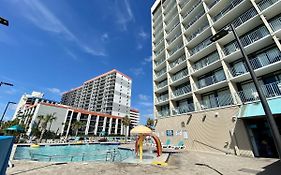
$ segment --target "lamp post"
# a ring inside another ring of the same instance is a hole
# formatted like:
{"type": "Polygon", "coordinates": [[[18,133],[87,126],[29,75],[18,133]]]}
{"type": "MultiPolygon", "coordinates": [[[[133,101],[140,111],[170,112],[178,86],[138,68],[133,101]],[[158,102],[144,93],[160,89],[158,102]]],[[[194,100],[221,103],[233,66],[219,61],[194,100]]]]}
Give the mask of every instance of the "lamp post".
{"type": "Polygon", "coordinates": [[[2,121],[8,108],[9,104],[18,104],[14,102],[8,102],[5,108],[0,121],[0,126],[2,123],[2,121]]]}
{"type": "Polygon", "coordinates": [[[279,156],[279,159],[281,159],[281,140],[279,131],[273,116],[270,108],[264,94],[259,85],[257,77],[250,63],[245,50],[241,42],[233,24],[230,24],[230,28],[226,29],[224,29],[215,34],[210,40],[213,42],[214,42],[225,36],[230,32],[228,31],[232,31],[237,42],[239,48],[241,52],[245,62],[250,74],[258,94],[265,113],[274,142],[279,156]]]}
{"type": "Polygon", "coordinates": [[[11,86],[15,86],[11,83],[3,82],[1,80],[0,85],[0,86],[4,85],[11,86]]]}

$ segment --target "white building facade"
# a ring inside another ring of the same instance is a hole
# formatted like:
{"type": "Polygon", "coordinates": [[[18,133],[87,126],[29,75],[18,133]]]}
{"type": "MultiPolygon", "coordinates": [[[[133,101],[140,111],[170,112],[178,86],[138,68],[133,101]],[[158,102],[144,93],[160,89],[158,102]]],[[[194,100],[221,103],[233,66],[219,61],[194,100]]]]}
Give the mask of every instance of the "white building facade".
{"type": "Polygon", "coordinates": [[[129,115],[130,111],[131,99],[131,90],[132,82],[131,78],[124,74],[114,69],[114,70],[110,71],[83,83],[83,85],[64,93],[62,97],[61,103],[67,105],[79,108],[82,108],[86,110],[100,112],[123,117],[129,115]]]}
{"type": "Polygon", "coordinates": [[[135,109],[130,109],[130,113],[129,117],[131,121],[131,125],[130,128],[134,128],[135,127],[139,124],[140,118],[140,114],[139,110],[135,109]]]}
{"type": "MultiPolygon", "coordinates": [[[[281,33],[281,0],[276,0],[156,0],[151,9],[152,27],[153,72],[154,102],[154,115],[159,120],[156,129],[166,140],[168,135],[176,140],[185,139],[190,149],[207,151],[219,150],[233,151],[237,154],[242,154],[248,156],[263,156],[259,149],[261,140],[252,125],[267,129],[266,123],[260,124],[254,117],[249,120],[238,117],[244,115],[246,104],[258,100],[257,93],[234,37],[231,33],[216,42],[211,42],[209,38],[231,23],[234,25],[249,57],[251,65],[257,74],[260,84],[267,98],[275,98],[281,96],[280,88],[281,74],[281,47],[280,43],[281,33]],[[231,146],[235,134],[240,136],[240,145],[231,146]],[[212,139],[206,135],[218,136],[212,139]],[[252,141],[247,135],[254,138],[252,141]],[[224,119],[217,117],[223,115],[224,119]]],[[[279,111],[273,112],[279,121],[279,111]]],[[[266,133],[263,138],[267,139],[266,133]]]]}

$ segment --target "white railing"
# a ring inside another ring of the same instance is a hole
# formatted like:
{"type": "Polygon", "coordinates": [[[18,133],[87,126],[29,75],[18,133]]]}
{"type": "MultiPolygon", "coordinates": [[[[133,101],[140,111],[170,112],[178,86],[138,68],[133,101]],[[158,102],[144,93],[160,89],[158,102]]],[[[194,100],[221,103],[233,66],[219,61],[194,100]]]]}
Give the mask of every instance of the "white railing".
{"type": "Polygon", "coordinates": [[[279,16],[271,20],[269,21],[271,22],[269,22],[273,30],[273,31],[277,31],[277,30],[281,29],[281,16],[279,16]]]}
{"type": "Polygon", "coordinates": [[[183,48],[184,45],[182,44],[180,45],[179,45],[171,50],[169,53],[169,56],[172,56],[174,53],[183,48]]]}
{"type": "Polygon", "coordinates": [[[210,9],[221,0],[215,0],[211,3],[210,4],[209,6],[208,4],[209,9],[210,9]]]}
{"type": "Polygon", "coordinates": [[[194,111],[194,104],[190,103],[192,104],[188,104],[180,106],[179,106],[172,110],[174,116],[175,115],[182,114],[194,111]]]}
{"type": "Polygon", "coordinates": [[[260,9],[262,11],[269,7],[275,3],[279,1],[277,0],[263,0],[259,2],[258,5],[258,6],[260,9]]]}
{"type": "Polygon", "coordinates": [[[234,8],[236,6],[242,2],[244,0],[233,0],[233,2],[232,0],[228,6],[227,6],[215,16],[213,17],[214,21],[217,21],[218,20],[228,12],[234,8]]]}
{"type": "Polygon", "coordinates": [[[176,35],[171,39],[167,41],[168,43],[169,44],[170,44],[180,36],[181,36],[181,33],[176,33],[178,34],[174,34],[176,35]]]}
{"type": "Polygon", "coordinates": [[[165,58],[161,58],[160,60],[156,61],[155,62],[155,66],[157,66],[164,62],[165,60],[165,58]]]}
{"type": "Polygon", "coordinates": [[[209,37],[207,38],[199,44],[190,50],[190,54],[193,55],[198,52],[202,50],[211,44],[212,44],[212,41],[209,39],[212,37],[209,37]]]}
{"type": "Polygon", "coordinates": [[[197,83],[196,83],[198,88],[200,89],[201,88],[217,83],[225,80],[226,78],[224,73],[223,70],[221,70],[217,72],[210,76],[202,78],[203,79],[199,79],[197,83]]]}
{"type": "Polygon", "coordinates": [[[171,77],[173,81],[176,81],[182,78],[187,76],[188,74],[188,69],[185,69],[177,73],[171,77]]]}
{"type": "Polygon", "coordinates": [[[159,89],[163,87],[167,86],[167,80],[165,80],[161,82],[157,85],[158,90],[159,89]]]}
{"type": "Polygon", "coordinates": [[[185,25],[184,26],[185,30],[186,30],[192,25],[202,16],[206,13],[205,12],[204,10],[200,12],[194,17],[185,25]]]}
{"type": "Polygon", "coordinates": [[[163,110],[158,112],[158,116],[162,117],[169,116],[170,115],[170,111],[168,110],[163,110]]]}
{"type": "Polygon", "coordinates": [[[177,65],[178,65],[186,60],[185,55],[183,55],[177,59],[170,64],[171,69],[172,68],[176,66],[177,65]]]}
{"type": "Polygon", "coordinates": [[[189,41],[190,41],[194,38],[202,33],[205,29],[209,27],[209,23],[206,23],[202,26],[204,27],[201,27],[194,32],[186,38],[188,42],[189,41]]]}
{"type": "Polygon", "coordinates": [[[198,61],[192,66],[194,70],[195,71],[199,70],[209,65],[218,60],[219,60],[219,57],[218,52],[214,52],[209,55],[198,61]]]}
{"type": "Polygon", "coordinates": [[[179,21],[172,26],[174,27],[170,27],[172,28],[166,31],[167,33],[167,35],[173,31],[180,23],[180,21],[179,21]]]}
{"type": "MultiPolygon", "coordinates": [[[[281,92],[280,87],[281,89],[281,83],[279,82],[273,82],[273,83],[262,85],[260,86],[262,91],[264,94],[266,98],[270,98],[278,96],[281,96],[281,92]]],[[[253,89],[246,89],[242,91],[238,92],[238,96],[239,96],[242,102],[247,102],[260,100],[259,97],[259,96],[255,88],[253,89]]]]}
{"type": "Polygon", "coordinates": [[[206,100],[202,100],[198,103],[197,103],[202,110],[207,109],[221,107],[231,105],[233,104],[233,100],[231,94],[227,94],[223,95],[220,95],[216,97],[212,97],[211,99],[206,100]]]}
{"type": "Polygon", "coordinates": [[[175,97],[183,95],[188,93],[191,92],[191,85],[189,84],[187,85],[177,89],[173,92],[173,96],[175,97]]]}
{"type": "Polygon", "coordinates": [[[196,4],[193,5],[190,9],[191,10],[189,10],[182,16],[184,20],[186,17],[187,16],[198,6],[200,6],[198,5],[202,2],[201,1],[197,1],[196,4]]]}
{"type": "Polygon", "coordinates": [[[157,78],[161,76],[166,73],[166,67],[164,68],[159,71],[155,73],[156,77],[157,78]]]}
{"type": "Polygon", "coordinates": [[[163,94],[165,95],[162,95],[157,98],[157,102],[160,103],[168,100],[168,94],[163,94]]]}
{"type": "Polygon", "coordinates": [[[239,26],[247,21],[253,17],[257,15],[257,11],[253,8],[249,9],[249,10],[245,12],[233,21],[232,24],[233,24],[235,28],[239,26]]]}

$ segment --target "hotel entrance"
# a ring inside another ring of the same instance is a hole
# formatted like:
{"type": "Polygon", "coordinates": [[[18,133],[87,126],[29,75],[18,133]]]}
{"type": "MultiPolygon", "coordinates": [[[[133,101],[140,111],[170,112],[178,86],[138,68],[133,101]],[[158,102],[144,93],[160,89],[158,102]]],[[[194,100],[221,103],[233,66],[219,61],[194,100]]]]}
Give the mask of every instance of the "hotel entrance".
{"type": "MultiPolygon", "coordinates": [[[[257,157],[278,158],[278,154],[276,150],[272,135],[270,132],[269,125],[265,117],[266,116],[259,116],[247,119],[244,120],[252,147],[255,157],[257,157]]],[[[280,134],[281,126],[281,115],[276,116],[276,114],[274,117],[280,134]]]]}

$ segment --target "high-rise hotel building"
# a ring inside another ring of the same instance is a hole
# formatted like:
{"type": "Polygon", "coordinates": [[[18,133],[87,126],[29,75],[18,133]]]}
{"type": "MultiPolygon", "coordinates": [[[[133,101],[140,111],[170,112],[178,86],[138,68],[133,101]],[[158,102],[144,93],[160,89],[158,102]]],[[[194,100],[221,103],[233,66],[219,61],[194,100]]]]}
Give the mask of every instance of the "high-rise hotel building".
{"type": "Polygon", "coordinates": [[[130,114],[131,96],[131,90],[132,82],[131,78],[124,74],[114,69],[108,72],[87,81],[81,86],[64,93],[62,97],[61,103],[66,105],[91,111],[106,113],[111,115],[123,117],[130,114]]]}
{"type": "Polygon", "coordinates": [[[231,23],[235,26],[244,47],[249,57],[251,65],[259,79],[260,86],[267,97],[278,126],[281,130],[281,111],[278,106],[281,102],[280,82],[281,78],[281,40],[281,0],[156,0],[151,9],[152,19],[153,78],[154,88],[154,114],[158,120],[156,130],[162,139],[171,139],[175,144],[182,139],[190,150],[210,151],[248,156],[254,156],[273,157],[277,155],[265,116],[256,91],[232,32],[216,42],[211,42],[210,38],[231,23]],[[271,152],[264,150],[264,143],[270,145],[271,152]]]}

